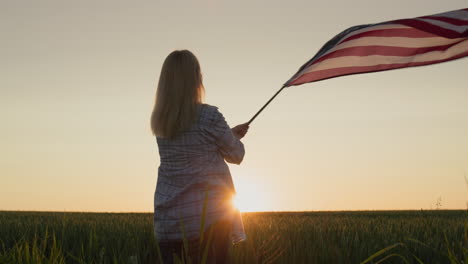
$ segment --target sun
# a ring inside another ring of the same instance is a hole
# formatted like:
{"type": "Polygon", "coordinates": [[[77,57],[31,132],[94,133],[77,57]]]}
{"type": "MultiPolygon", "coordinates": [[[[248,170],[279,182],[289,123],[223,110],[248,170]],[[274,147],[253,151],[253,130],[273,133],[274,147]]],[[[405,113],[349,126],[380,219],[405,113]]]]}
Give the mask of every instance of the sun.
{"type": "Polygon", "coordinates": [[[251,212],[266,211],[268,205],[265,198],[265,194],[262,190],[259,185],[255,184],[252,182],[239,181],[235,183],[237,194],[233,197],[232,202],[234,207],[238,209],[242,212],[251,212]]]}
{"type": "Polygon", "coordinates": [[[239,199],[237,195],[234,195],[231,201],[232,202],[232,206],[235,208],[240,209],[238,210],[243,211],[240,207],[241,201],[239,201],[239,199]]]}

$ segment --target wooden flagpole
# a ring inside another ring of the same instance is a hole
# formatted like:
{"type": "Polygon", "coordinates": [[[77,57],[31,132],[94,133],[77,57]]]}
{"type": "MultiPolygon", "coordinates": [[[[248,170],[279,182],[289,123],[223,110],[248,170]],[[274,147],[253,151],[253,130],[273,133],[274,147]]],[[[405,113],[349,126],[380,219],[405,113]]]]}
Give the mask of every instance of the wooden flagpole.
{"type": "Polygon", "coordinates": [[[282,90],[286,87],[286,84],[285,84],[262,106],[260,110],[258,110],[258,111],[247,123],[247,125],[251,125],[250,124],[264,109],[282,90]]]}

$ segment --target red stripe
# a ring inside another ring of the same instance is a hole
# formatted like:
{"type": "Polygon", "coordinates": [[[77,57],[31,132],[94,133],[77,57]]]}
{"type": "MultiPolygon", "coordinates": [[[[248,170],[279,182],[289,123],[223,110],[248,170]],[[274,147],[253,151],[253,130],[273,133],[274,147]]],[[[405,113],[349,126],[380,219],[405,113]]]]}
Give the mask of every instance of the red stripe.
{"type": "Polygon", "coordinates": [[[462,26],[468,25],[468,21],[464,20],[461,20],[453,18],[446,17],[434,16],[426,16],[420,18],[431,19],[436,20],[448,23],[453,25],[462,26]]]}
{"type": "Polygon", "coordinates": [[[323,56],[313,62],[309,66],[328,59],[341,57],[346,56],[367,56],[372,55],[395,56],[412,56],[432,51],[440,51],[445,50],[461,42],[465,41],[465,38],[459,41],[451,44],[445,45],[435,46],[420,48],[391,47],[389,46],[360,46],[341,49],[330,53],[323,56]]]}
{"type": "Polygon", "coordinates": [[[468,37],[468,30],[463,33],[461,33],[451,30],[437,26],[427,22],[415,19],[400,19],[402,20],[391,21],[391,23],[397,23],[417,28],[418,29],[428,32],[436,34],[443,37],[450,38],[457,38],[468,37]]]}
{"type": "Polygon", "coordinates": [[[436,35],[414,28],[401,28],[399,29],[383,29],[364,32],[351,36],[341,41],[339,44],[355,39],[363,37],[375,36],[382,37],[397,37],[420,38],[425,38],[432,37],[436,36],[436,35]]]}
{"type": "MultiPolygon", "coordinates": [[[[313,61],[309,61],[305,68],[310,67],[310,65],[314,64],[319,61],[322,61],[329,58],[340,57],[331,55],[334,54],[338,54],[341,56],[345,56],[344,51],[350,51],[354,48],[358,49],[360,51],[364,52],[364,54],[359,56],[373,55],[372,54],[373,53],[367,54],[363,48],[359,49],[361,47],[350,47],[351,48],[346,48],[335,51],[327,54],[313,61]]],[[[404,32],[400,29],[393,30],[391,33],[386,35],[385,37],[389,37],[393,35],[393,37],[406,35],[410,35],[411,30],[416,34],[412,34],[421,38],[429,36],[431,37],[438,36],[433,34],[422,31],[414,28],[405,29],[406,32],[404,32]],[[395,31],[397,30],[400,32],[395,31]]],[[[392,47],[380,46],[365,46],[374,52],[376,52],[376,48],[390,48],[392,47]]],[[[356,35],[355,36],[361,36],[368,33],[372,34],[378,31],[389,31],[389,29],[382,30],[376,30],[368,32],[364,32],[356,35]]],[[[337,45],[349,40],[345,38],[345,40],[337,45]]],[[[417,49],[415,48],[407,48],[410,49],[417,49]]],[[[377,53],[373,54],[376,55],[380,55],[377,53]]],[[[379,54],[382,55],[389,55],[387,54],[379,54]]],[[[354,37],[352,35],[350,38],[354,37]]],[[[443,47],[445,46],[440,46],[443,47]]],[[[403,49],[405,48],[400,48],[403,49]]],[[[381,51],[384,52],[386,51],[381,51]]]]}
{"type": "Polygon", "coordinates": [[[332,78],[342,76],[356,74],[374,72],[388,70],[410,67],[427,65],[432,64],[444,62],[457,59],[468,56],[468,50],[462,53],[451,57],[446,59],[429,61],[423,62],[405,63],[401,64],[384,64],[372,66],[346,67],[330,69],[307,73],[292,81],[286,84],[286,86],[290,86],[299,85],[304,83],[318,81],[332,78]]]}

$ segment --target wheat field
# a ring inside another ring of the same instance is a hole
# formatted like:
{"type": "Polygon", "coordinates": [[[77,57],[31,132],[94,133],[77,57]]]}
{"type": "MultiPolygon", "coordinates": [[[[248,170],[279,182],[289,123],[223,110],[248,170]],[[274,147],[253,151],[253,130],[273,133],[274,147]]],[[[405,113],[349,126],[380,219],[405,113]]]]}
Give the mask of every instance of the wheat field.
{"type": "MultiPolygon", "coordinates": [[[[460,210],[423,210],[419,211],[360,211],[318,212],[279,212],[243,213],[246,232],[248,237],[247,241],[234,245],[230,250],[230,263],[468,263],[468,211],[460,210]]],[[[69,212],[32,212],[0,211],[0,263],[154,263],[158,263],[157,244],[153,236],[152,213],[91,213],[69,212]]]]}

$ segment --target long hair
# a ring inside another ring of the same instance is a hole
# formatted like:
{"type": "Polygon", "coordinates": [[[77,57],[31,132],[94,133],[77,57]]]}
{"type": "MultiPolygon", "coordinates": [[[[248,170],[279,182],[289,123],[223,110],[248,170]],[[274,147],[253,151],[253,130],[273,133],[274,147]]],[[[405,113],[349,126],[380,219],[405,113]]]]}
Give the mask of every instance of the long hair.
{"type": "Polygon", "coordinates": [[[176,50],[169,54],[165,60],[162,67],[158,84],[155,103],[151,117],[151,129],[154,135],[159,137],[171,139],[175,137],[184,130],[189,128],[194,122],[197,115],[197,107],[202,101],[204,90],[201,71],[199,63],[197,59],[193,53],[187,50],[176,50]]]}

